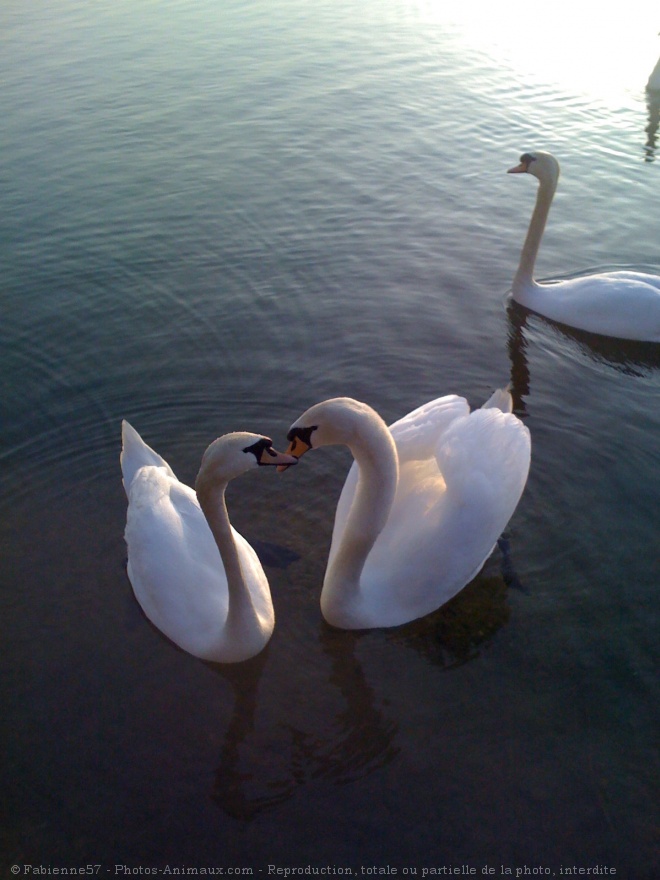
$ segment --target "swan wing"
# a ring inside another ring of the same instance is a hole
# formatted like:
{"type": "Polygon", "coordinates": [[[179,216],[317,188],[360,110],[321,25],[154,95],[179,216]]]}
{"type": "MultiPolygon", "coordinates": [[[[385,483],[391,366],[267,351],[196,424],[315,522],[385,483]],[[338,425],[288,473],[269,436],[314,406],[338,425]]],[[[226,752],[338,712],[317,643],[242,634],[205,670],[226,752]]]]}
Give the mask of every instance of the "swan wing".
{"type": "Polygon", "coordinates": [[[465,520],[466,525],[478,522],[478,528],[471,528],[470,533],[492,534],[491,547],[499,536],[516,507],[526,483],[531,459],[531,443],[528,428],[515,416],[494,407],[478,409],[456,425],[441,439],[436,450],[437,465],[445,480],[447,498],[451,503],[456,521],[465,520]]]}
{"type": "Polygon", "coordinates": [[[469,405],[465,399],[456,395],[447,395],[424,404],[409,413],[391,425],[390,430],[396,444],[400,464],[412,460],[424,460],[432,457],[438,440],[455,419],[469,414],[469,405]]]}
{"type": "Polygon", "coordinates": [[[553,282],[533,283],[522,303],[552,320],[594,333],[618,338],[645,341],[660,341],[660,276],[623,270],[614,272],[588,275],[553,282]]]}
{"type": "Polygon", "coordinates": [[[435,452],[436,467],[429,462],[409,462],[401,469],[400,484],[389,520],[367,559],[362,575],[363,608],[371,617],[371,626],[389,626],[403,623],[429,613],[449,600],[478,573],[515,510],[525,485],[529,471],[531,446],[528,429],[513,415],[492,406],[453,421],[438,441],[435,452]]]}
{"type": "Polygon", "coordinates": [[[640,272],[632,270],[618,270],[607,273],[602,273],[607,277],[613,281],[631,282],[635,285],[639,284],[643,285],[651,290],[655,290],[660,292],[660,275],[656,275],[649,273],[640,272]]]}
{"type": "Polygon", "coordinates": [[[130,485],[125,537],[128,549],[128,574],[136,597],[144,612],[154,625],[183,649],[197,656],[206,657],[210,646],[217,645],[219,632],[227,614],[228,598],[226,577],[218,548],[193,490],[177,480],[159,466],[143,466],[137,471],[130,485]]]}

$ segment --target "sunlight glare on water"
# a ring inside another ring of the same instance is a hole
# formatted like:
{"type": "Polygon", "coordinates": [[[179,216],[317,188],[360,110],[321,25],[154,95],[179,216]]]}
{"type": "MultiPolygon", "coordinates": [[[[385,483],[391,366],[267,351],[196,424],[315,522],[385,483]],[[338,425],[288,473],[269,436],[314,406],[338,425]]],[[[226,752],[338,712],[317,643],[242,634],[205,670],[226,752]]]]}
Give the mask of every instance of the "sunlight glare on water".
{"type": "Polygon", "coordinates": [[[642,90],[660,54],[660,6],[649,0],[636,0],[623,4],[604,4],[595,0],[558,0],[552,3],[493,3],[488,0],[466,0],[452,4],[449,14],[445,0],[421,0],[410,4],[423,21],[430,23],[450,19],[463,39],[475,49],[489,56],[501,66],[510,68],[514,77],[531,86],[548,84],[616,106],[624,92],[642,90]]]}

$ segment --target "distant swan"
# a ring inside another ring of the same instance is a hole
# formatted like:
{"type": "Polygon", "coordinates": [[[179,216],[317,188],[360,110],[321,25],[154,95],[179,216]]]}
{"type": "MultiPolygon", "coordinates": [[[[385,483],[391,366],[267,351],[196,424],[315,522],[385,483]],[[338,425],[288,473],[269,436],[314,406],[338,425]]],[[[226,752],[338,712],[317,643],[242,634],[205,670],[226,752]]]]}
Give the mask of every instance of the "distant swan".
{"type": "Polygon", "coordinates": [[[204,454],[194,490],[178,481],[167,462],[151,449],[129,423],[123,420],[121,462],[123,481],[129,501],[125,534],[128,551],[128,574],[137,600],[152,623],[182,649],[204,660],[229,663],[243,661],[259,653],[270,639],[274,626],[274,612],[267,578],[252,546],[230,525],[224,497],[227,484],[233,478],[260,465],[292,465],[297,459],[274,451],[268,438],[243,432],[224,435],[212,443],[204,454]]]}
{"type": "Polygon", "coordinates": [[[522,154],[519,166],[509,169],[509,173],[530,173],[540,180],[536,203],[512,287],[513,298],[521,304],[550,319],[576,328],[607,336],[644,341],[660,341],[660,276],[632,271],[613,271],[552,282],[537,283],[533,278],[534,265],[559,176],[559,163],[547,151],[522,154]]]}
{"type": "Polygon", "coordinates": [[[650,92],[656,92],[660,91],[660,59],[658,59],[655,66],[650,75],[646,86],[646,90],[650,92]]]}
{"type": "Polygon", "coordinates": [[[299,457],[308,450],[331,444],[347,444],[355,459],[338,503],[330,553],[321,596],[321,609],[326,621],[339,628],[354,629],[396,626],[428,614],[448,601],[478,573],[515,510],[527,480],[530,461],[530,438],[528,430],[511,412],[513,402],[508,391],[496,391],[483,407],[471,413],[467,401],[452,394],[427,403],[388,427],[372,407],[349,398],[330,399],[309,408],[289,430],[289,454],[299,457]]]}

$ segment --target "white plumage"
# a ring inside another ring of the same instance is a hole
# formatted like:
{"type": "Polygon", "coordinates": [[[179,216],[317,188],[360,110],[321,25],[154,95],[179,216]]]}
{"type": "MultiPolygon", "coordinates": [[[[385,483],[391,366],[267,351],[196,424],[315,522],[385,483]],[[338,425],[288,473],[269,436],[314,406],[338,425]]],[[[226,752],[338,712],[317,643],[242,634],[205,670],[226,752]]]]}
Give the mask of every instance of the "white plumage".
{"type": "Polygon", "coordinates": [[[451,395],[429,402],[388,427],[376,412],[365,404],[346,398],[332,399],[313,406],[296,421],[289,432],[289,453],[298,457],[310,448],[333,444],[347,444],[355,458],[338,503],[330,553],[321,596],[322,613],[330,624],[346,629],[397,626],[432,612],[450,599],[478,573],[515,510],[527,480],[530,462],[530,437],[527,428],[511,413],[512,403],[510,393],[498,390],[482,408],[471,413],[465,399],[451,395]]]}
{"type": "Polygon", "coordinates": [[[513,298],[526,307],[557,322],[579,329],[607,336],[642,341],[660,341],[660,276],[636,271],[617,271],[593,274],[557,281],[538,283],[533,277],[535,261],[559,177],[559,163],[550,153],[537,151],[522,155],[519,166],[509,169],[509,173],[530,173],[539,180],[537,199],[512,287],[513,298]]]}
{"type": "Polygon", "coordinates": [[[253,548],[230,524],[223,496],[229,480],[261,464],[295,464],[295,459],[273,451],[269,439],[242,431],[216,439],[204,453],[195,491],[178,480],[170,467],[125,420],[122,424],[121,464],[128,505],[125,537],[128,549],[128,573],[136,598],[150,621],[182,649],[200,658],[218,662],[239,662],[255,655],[268,643],[274,627],[274,614],[268,580],[253,548]]]}

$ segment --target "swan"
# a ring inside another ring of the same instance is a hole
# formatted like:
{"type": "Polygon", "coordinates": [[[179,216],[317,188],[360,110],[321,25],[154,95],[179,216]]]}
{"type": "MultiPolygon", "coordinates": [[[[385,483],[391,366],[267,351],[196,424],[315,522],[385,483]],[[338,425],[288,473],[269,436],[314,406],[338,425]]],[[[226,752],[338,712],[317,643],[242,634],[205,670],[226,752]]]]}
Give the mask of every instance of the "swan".
{"type": "Polygon", "coordinates": [[[646,87],[647,92],[656,92],[660,91],[660,59],[658,59],[655,66],[652,71],[647,82],[646,87]]]}
{"type": "Polygon", "coordinates": [[[150,621],[182,649],[201,659],[224,663],[240,662],[258,654],[270,639],[274,626],[274,614],[268,581],[254,549],[230,524],[225,501],[225,490],[230,480],[259,465],[292,465],[297,459],[277,452],[267,437],[245,432],[229,433],[215,440],[204,453],[194,490],[178,480],[167,462],[144,442],[137,431],[124,419],[120,461],[128,505],[125,538],[128,549],[128,573],[136,598],[150,621]]]}
{"type": "Polygon", "coordinates": [[[328,623],[343,630],[396,626],[423,616],[440,607],[462,589],[480,570],[514,511],[524,489],[530,465],[530,431],[513,414],[510,392],[498,389],[482,407],[471,413],[467,401],[455,395],[440,397],[417,408],[389,427],[369,405],[349,398],[335,398],[318,403],[304,412],[290,428],[288,454],[299,458],[308,450],[338,443],[348,446],[355,459],[338,502],[329,557],[321,594],[321,612],[328,623]]]}
{"type": "Polygon", "coordinates": [[[538,151],[521,155],[519,165],[509,169],[508,173],[530,173],[539,180],[537,199],[512,286],[512,297],[520,304],[552,320],[580,329],[607,336],[643,341],[660,341],[660,276],[632,271],[615,271],[588,275],[559,281],[539,283],[533,279],[535,261],[559,176],[559,163],[550,153],[538,151]]]}

